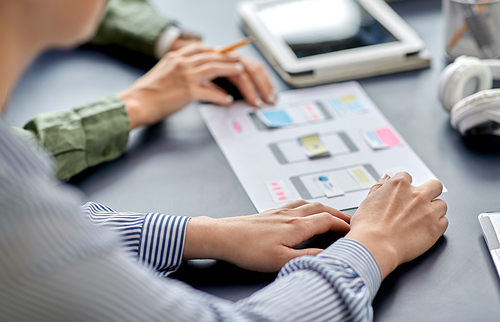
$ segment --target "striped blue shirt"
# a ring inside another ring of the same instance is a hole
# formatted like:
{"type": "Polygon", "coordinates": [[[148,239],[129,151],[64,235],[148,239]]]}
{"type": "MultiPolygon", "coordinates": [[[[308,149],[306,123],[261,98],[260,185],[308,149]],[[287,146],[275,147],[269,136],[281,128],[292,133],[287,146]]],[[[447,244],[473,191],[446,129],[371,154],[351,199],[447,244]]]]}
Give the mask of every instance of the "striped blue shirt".
{"type": "Polygon", "coordinates": [[[91,222],[98,226],[104,226],[117,231],[120,238],[122,247],[135,258],[155,269],[164,276],[177,268],[181,262],[186,228],[189,217],[179,216],[169,216],[157,213],[150,213],[144,214],[128,212],[118,212],[113,209],[101,204],[89,202],[83,206],[83,210],[88,216],[91,222]]]}
{"type": "Polygon", "coordinates": [[[285,265],[274,282],[249,297],[236,302],[228,301],[196,290],[182,282],[166,277],[158,277],[176,268],[181,260],[186,226],[189,218],[151,213],[121,213],[97,203],[88,203],[82,208],[78,207],[83,198],[78,191],[55,181],[51,161],[11,133],[0,120],[0,321],[45,320],[100,321],[370,321],[374,317],[371,303],[380,285],[381,277],[377,263],[365,247],[353,240],[341,239],[319,255],[296,258],[285,265]]]}

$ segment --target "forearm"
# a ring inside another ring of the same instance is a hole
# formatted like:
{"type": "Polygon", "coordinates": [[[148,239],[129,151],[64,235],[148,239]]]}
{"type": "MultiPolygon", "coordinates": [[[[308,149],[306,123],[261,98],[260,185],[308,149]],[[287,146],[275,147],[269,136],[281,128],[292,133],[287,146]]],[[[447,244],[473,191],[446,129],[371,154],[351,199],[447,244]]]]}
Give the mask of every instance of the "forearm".
{"type": "Polygon", "coordinates": [[[123,102],[115,97],[108,97],[68,111],[45,113],[40,114],[26,124],[24,137],[34,139],[53,156],[57,164],[57,177],[61,180],[67,180],[87,168],[116,158],[122,154],[126,147],[130,128],[130,122],[123,102]]]}

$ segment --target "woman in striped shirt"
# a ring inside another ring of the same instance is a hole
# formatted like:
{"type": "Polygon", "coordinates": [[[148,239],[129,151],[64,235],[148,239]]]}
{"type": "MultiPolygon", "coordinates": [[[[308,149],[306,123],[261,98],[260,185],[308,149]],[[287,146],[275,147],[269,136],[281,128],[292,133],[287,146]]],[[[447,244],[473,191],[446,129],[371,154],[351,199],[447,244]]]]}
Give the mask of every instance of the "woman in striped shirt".
{"type": "MultiPolygon", "coordinates": [[[[81,195],[68,187],[57,183],[50,160],[10,132],[5,122],[0,120],[0,320],[5,321],[42,320],[185,321],[268,321],[371,320],[373,316],[371,304],[381,282],[397,265],[413,259],[431,247],[447,228],[446,204],[438,198],[443,186],[433,179],[418,187],[411,186],[411,177],[404,172],[391,178],[385,176],[373,187],[349,224],[347,215],[325,205],[296,201],[283,207],[251,216],[221,219],[177,217],[154,213],[121,213],[102,205],[89,203],[80,209],[81,195]],[[156,276],[166,274],[177,266],[181,260],[191,258],[211,258],[227,260],[243,267],[263,271],[281,271],[276,281],[248,298],[231,302],[195,290],[181,282],[156,276]],[[316,249],[297,250],[292,248],[312,236],[329,230],[338,231],[348,234],[323,251],[316,249]],[[109,226],[114,232],[97,226],[109,226]]],[[[5,109],[8,88],[12,88],[24,69],[37,54],[49,47],[70,47],[87,39],[94,33],[105,0],[0,0],[0,105],[5,109]]]]}

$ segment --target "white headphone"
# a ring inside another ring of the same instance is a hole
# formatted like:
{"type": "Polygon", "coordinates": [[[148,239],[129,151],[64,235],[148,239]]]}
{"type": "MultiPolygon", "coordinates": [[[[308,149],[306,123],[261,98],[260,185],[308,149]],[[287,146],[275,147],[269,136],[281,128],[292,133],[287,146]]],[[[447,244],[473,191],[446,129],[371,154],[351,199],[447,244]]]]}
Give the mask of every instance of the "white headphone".
{"type": "Polygon", "coordinates": [[[500,79],[500,60],[492,59],[482,60],[474,57],[460,56],[443,70],[439,78],[439,98],[444,108],[452,115],[450,120],[452,127],[456,129],[463,135],[469,134],[471,130],[477,129],[471,133],[477,132],[481,134],[493,134],[500,135],[500,89],[492,89],[493,83],[493,79],[500,79]]]}

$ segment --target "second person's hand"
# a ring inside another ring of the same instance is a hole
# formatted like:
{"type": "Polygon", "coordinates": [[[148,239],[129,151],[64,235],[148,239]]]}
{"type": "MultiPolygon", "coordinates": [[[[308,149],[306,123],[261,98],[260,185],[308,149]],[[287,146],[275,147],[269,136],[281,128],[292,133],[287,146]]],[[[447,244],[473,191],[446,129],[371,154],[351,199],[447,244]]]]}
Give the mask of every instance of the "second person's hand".
{"type": "Polygon", "coordinates": [[[157,123],[190,103],[197,101],[203,101],[225,106],[231,105],[233,98],[224,90],[211,81],[219,77],[226,77],[238,88],[247,102],[254,107],[259,107],[263,101],[270,104],[274,103],[276,96],[273,87],[265,70],[261,64],[257,62],[234,53],[222,54],[218,53],[211,47],[198,43],[193,43],[189,45],[168,53],[148,72],[123,92],[118,93],[117,97],[124,101],[132,129],[142,125],[148,125],[157,123]]]}
{"type": "Polygon", "coordinates": [[[198,43],[194,43],[178,50],[167,53],[153,68],[124,91],[116,95],[124,101],[132,129],[142,125],[149,125],[160,121],[190,103],[200,100],[226,106],[231,104],[234,100],[224,90],[212,83],[212,80],[218,77],[227,77],[240,75],[245,69],[239,58],[224,54],[218,54],[210,47],[198,43]]]}

